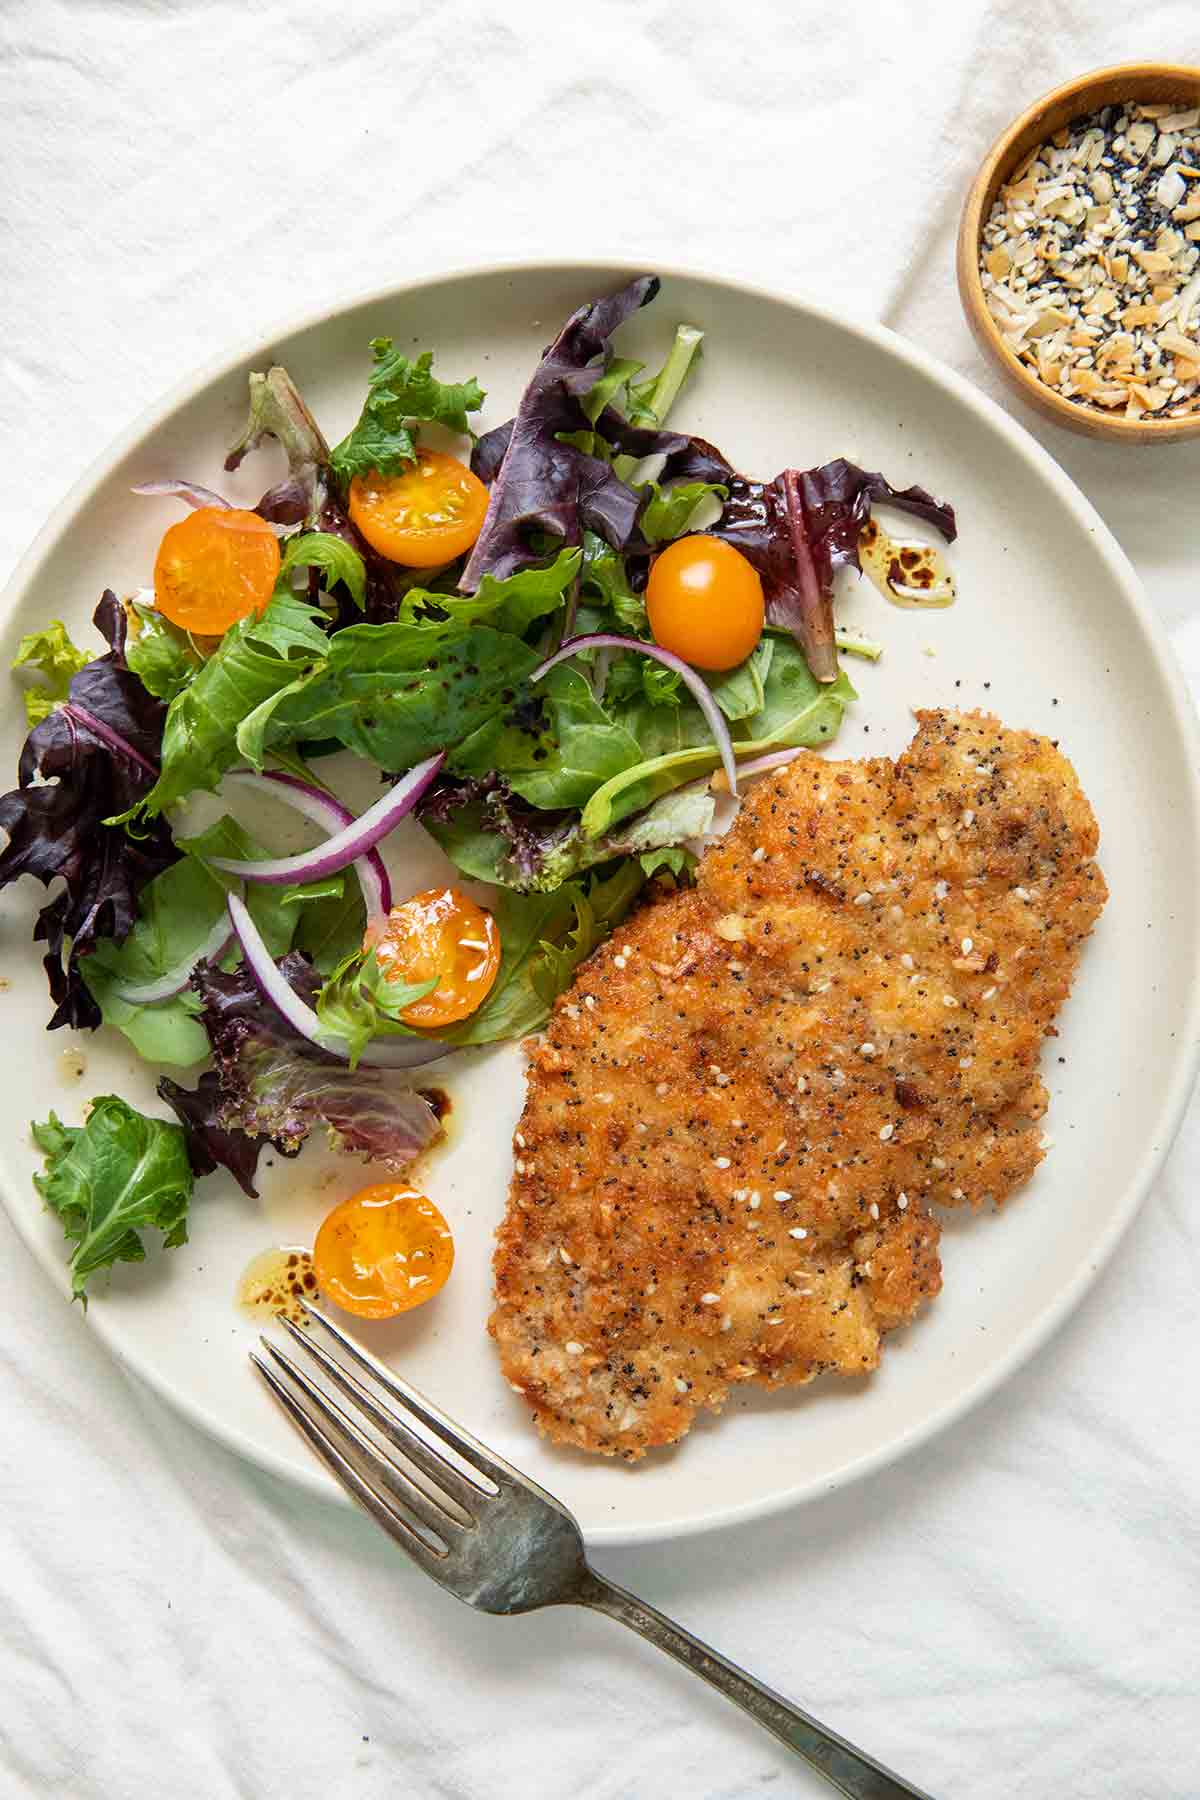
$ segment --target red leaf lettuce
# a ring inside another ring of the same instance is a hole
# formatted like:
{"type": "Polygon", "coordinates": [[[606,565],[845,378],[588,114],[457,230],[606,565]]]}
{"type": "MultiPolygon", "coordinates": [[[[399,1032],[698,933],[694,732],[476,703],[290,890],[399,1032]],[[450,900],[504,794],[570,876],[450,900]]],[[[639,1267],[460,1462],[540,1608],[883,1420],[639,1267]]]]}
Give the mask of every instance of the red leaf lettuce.
{"type": "MultiPolygon", "coordinates": [[[[222,1163],[251,1195],[258,1153],[268,1141],[284,1154],[295,1154],[315,1126],[325,1125],[335,1145],[404,1170],[442,1131],[431,1104],[393,1072],[361,1066],[352,1073],[345,1062],[322,1051],[298,1034],[263,996],[244,964],[227,974],[203,961],[192,974],[192,986],[202,1002],[201,1018],[212,1044],[215,1067],[191,1093],[164,1079],[158,1092],[175,1110],[187,1132],[190,1156],[197,1173],[222,1163]]],[[[321,985],[319,976],[302,953],[291,952],[278,963],[281,971],[307,1004],[314,1005],[321,985]]]]}
{"type": "Polygon", "coordinates": [[[178,857],[167,824],[160,819],[134,833],[105,821],[134,807],[156,782],[166,707],[143,686],[125,661],[126,616],[114,593],[105,591],[93,620],[111,646],[109,653],[88,663],[70,679],[67,698],[29,733],[19,759],[17,788],[0,798],[0,824],[10,839],[0,856],[0,888],[27,874],[47,885],[61,876],[64,889],[39,912],[34,938],[48,945],[44,963],[55,1008],[48,1029],[65,1025],[94,1028],[101,1023],[100,1011],[83,978],[78,964],[103,938],[122,942],[135,923],[139,891],[178,857]]]}
{"type": "Polygon", "coordinates": [[[473,593],[486,573],[500,580],[541,559],[544,553],[530,542],[533,533],[550,533],[568,545],[580,544],[584,528],[593,530],[615,548],[622,548],[633,534],[640,498],[615,472],[611,463],[561,439],[565,436],[594,429],[580,403],[605,373],[611,335],[627,318],[655,297],[660,284],[656,276],[644,275],[612,294],[584,305],[571,315],[535,370],[512,422],[480,438],[471,464],[492,489],[487,515],[460,582],[462,592],[473,593]]]}

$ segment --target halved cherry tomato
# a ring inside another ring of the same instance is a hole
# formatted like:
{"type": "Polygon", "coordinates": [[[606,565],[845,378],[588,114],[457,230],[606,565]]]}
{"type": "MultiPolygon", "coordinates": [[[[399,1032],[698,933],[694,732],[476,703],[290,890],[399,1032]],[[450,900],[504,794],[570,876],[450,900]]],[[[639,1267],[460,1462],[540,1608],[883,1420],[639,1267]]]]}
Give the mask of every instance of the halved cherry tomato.
{"type": "Polygon", "coordinates": [[[365,948],[375,947],[380,968],[389,979],[409,985],[438,977],[438,985],[422,998],[411,1003],[399,1015],[405,1023],[417,1027],[438,1027],[464,1018],[477,1009],[493,986],[499,968],[501,949],[495,918],[456,888],[424,890],[392,910],[382,929],[368,933],[365,948]]]}
{"type": "Polygon", "coordinates": [[[387,1318],[411,1309],[436,1295],[449,1276],[454,1260],[453,1240],[445,1218],[433,1203],[406,1183],[398,1180],[366,1187],[334,1208],[322,1223],[314,1244],[313,1265],[320,1291],[340,1307],[363,1318],[387,1318]]]}
{"type": "Polygon", "coordinates": [[[175,625],[198,635],[219,636],[241,618],[261,612],[270,599],[279,573],[281,559],[278,541],[269,523],[252,511],[203,506],[168,528],[160,544],[153,572],[156,608],[175,625]]]}
{"type": "Polygon", "coordinates": [[[645,594],[648,619],[655,642],[694,666],[709,671],[728,670],[744,660],[758,643],[764,625],[764,601],[760,577],[750,562],[732,546],[707,534],[693,534],[676,540],[657,555],[651,568],[645,594]]]}
{"type": "Polygon", "coordinates": [[[415,463],[398,474],[384,475],[375,472],[353,479],[348,497],[351,519],[368,543],[383,556],[408,567],[427,568],[448,563],[471,547],[478,536],[488,507],[488,491],[465,464],[446,454],[418,448],[415,463]]]}

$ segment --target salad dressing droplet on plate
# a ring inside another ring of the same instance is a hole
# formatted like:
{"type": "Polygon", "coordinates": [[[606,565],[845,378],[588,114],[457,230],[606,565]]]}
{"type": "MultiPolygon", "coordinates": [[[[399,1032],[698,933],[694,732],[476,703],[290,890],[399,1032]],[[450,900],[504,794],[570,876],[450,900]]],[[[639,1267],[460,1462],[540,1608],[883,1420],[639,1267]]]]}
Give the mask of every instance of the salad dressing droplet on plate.
{"type": "Polygon", "coordinates": [[[297,1246],[270,1247],[252,1258],[241,1275],[236,1292],[237,1304],[253,1317],[262,1320],[282,1316],[301,1324],[305,1323],[300,1300],[315,1301],[319,1296],[310,1250],[297,1246]]]}
{"type": "Polygon", "coordinates": [[[859,537],[859,556],[863,571],[886,600],[901,608],[940,608],[952,605],[956,598],[956,588],[952,572],[941,550],[935,545],[895,539],[872,517],[864,526],[859,537]]]}

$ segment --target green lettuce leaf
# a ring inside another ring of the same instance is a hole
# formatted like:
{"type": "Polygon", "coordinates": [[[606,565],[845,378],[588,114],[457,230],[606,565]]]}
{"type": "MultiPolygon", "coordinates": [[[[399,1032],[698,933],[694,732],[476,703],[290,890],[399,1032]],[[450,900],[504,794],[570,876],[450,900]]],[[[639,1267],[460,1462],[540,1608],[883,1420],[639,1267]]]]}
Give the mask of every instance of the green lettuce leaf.
{"type": "Polygon", "coordinates": [[[445,821],[425,820],[425,827],[457,867],[470,878],[526,892],[551,892],[569,879],[596,866],[621,857],[638,856],[647,875],[657,866],[668,866],[678,873],[688,853],[673,854],[684,839],[704,836],[712,827],[715,799],[706,781],[668,792],[645,811],[626,820],[600,838],[587,839],[578,820],[563,822],[560,813],[548,813],[540,855],[530,855],[526,841],[524,859],[514,856],[512,844],[485,801],[466,804],[445,821]]]}
{"type": "Polygon", "coordinates": [[[404,597],[399,614],[400,620],[415,624],[432,617],[464,627],[483,622],[499,630],[522,638],[532,623],[562,607],[580,566],[581,552],[577,549],[563,549],[549,566],[527,568],[500,580],[486,573],[473,594],[442,593],[413,588],[404,597]]]}
{"type": "Polygon", "coordinates": [[[639,660],[642,691],[646,699],[653,705],[677,705],[681,703],[684,690],[681,678],[677,672],[657,662],[652,658],[641,656],[639,660]]]}
{"type": "Polygon", "coordinates": [[[93,1274],[120,1261],[141,1262],[146,1256],[140,1232],[150,1228],[162,1232],[164,1248],[175,1248],[187,1241],[187,1214],[194,1184],[181,1126],[145,1116],[114,1095],[95,1098],[85,1127],[65,1127],[52,1111],[46,1123],[32,1123],[32,1135],[45,1159],[45,1172],[32,1178],[48,1207],[59,1216],[68,1242],[74,1245],[70,1260],[73,1295],[86,1305],[86,1284],[93,1274]]]}
{"type": "Polygon", "coordinates": [[[801,649],[790,637],[777,636],[764,683],[763,704],[755,714],[744,721],[745,743],[739,738],[739,750],[746,754],[762,754],[768,750],[796,746],[820,746],[836,733],[846,706],[858,698],[856,691],[843,671],[834,683],[818,683],[812,675],[801,649]]]}
{"type": "Polygon", "coordinates": [[[581,830],[577,868],[584,868],[609,856],[637,856],[642,858],[643,868],[649,873],[646,862],[647,854],[676,848],[688,839],[704,837],[711,829],[715,811],[715,797],[705,781],[693,783],[665,794],[644,811],[625,819],[606,836],[598,839],[585,839],[581,830]]]}
{"type": "Polygon", "coordinates": [[[658,873],[667,873],[676,879],[695,868],[698,858],[684,846],[669,846],[641,853],[638,859],[644,874],[648,878],[658,873]]]}
{"type": "Polygon", "coordinates": [[[204,657],[195,647],[189,634],[172,624],[153,606],[141,601],[133,601],[125,604],[129,623],[126,650],[126,661],[152,695],[169,703],[192,681],[204,664],[204,657]]]}
{"type": "Polygon", "coordinates": [[[92,954],[81,961],[82,974],[101,1011],[103,1022],[121,1031],[145,1060],[189,1067],[209,1055],[208,1037],[198,1018],[199,1002],[187,989],[167,1000],[149,1005],[136,1005],[122,998],[117,990],[125,985],[150,983],[198,953],[226,907],[226,889],[203,863],[185,856],[148,884],[140,896],[138,918],[123,944],[103,939],[92,954]]]}
{"type": "MultiPolygon", "coordinates": [[[[187,908],[194,917],[206,911],[209,930],[226,907],[225,894],[242,891],[242,880],[213,867],[209,859],[216,857],[240,860],[261,860],[270,854],[255,843],[235,820],[226,814],[198,835],[175,840],[195,871],[187,908]]],[[[278,960],[291,948],[300,920],[301,910],[314,902],[341,901],[347,884],[358,888],[357,882],[341,873],[308,883],[279,885],[250,882],[246,883],[246,906],[272,957],[278,960]]]]}
{"type": "Polygon", "coordinates": [[[455,623],[398,621],[381,625],[350,625],[327,641],[327,656],[312,676],[280,696],[263,743],[333,739],[388,771],[404,770],[439,749],[467,737],[494,714],[513,705],[519,684],[537,666],[540,654],[515,636],[478,623],[463,629],[455,623]]]}
{"type": "Polygon", "coordinates": [[[510,842],[496,827],[482,803],[472,802],[459,807],[448,821],[425,819],[422,824],[459,870],[471,879],[499,886],[509,886],[523,889],[534,884],[523,879],[510,862],[510,842]]]}
{"type": "Polygon", "coordinates": [[[383,1036],[419,1036],[400,1016],[403,1010],[438,987],[438,976],[416,983],[403,983],[389,978],[380,968],[374,949],[364,952],[359,945],[322,985],[315,1009],[323,1027],[346,1044],[351,1068],[355,1068],[364,1048],[373,1039],[383,1036]]]}
{"type": "Polygon", "coordinates": [[[368,395],[358,422],[350,434],[331,451],[331,464],[336,480],[345,489],[355,476],[377,471],[381,474],[395,473],[416,458],[416,443],[409,426],[416,422],[436,422],[465,435],[471,432],[467,414],[479,411],[486,397],[474,377],[464,383],[443,383],[432,375],[432,352],[423,352],[414,362],[396,348],[391,338],[376,338],[370,345],[376,363],[368,381],[368,395]]]}
{"type": "Polygon", "coordinates": [[[207,1059],[210,1049],[207,1035],[199,1019],[199,1003],[189,989],[155,1005],[136,1005],[120,997],[115,991],[115,978],[102,962],[98,953],[81,961],[85,980],[101,1011],[103,1023],[121,1031],[144,1060],[157,1064],[190,1067],[207,1059]]]}
{"type": "MultiPolygon", "coordinates": [[[[663,705],[660,699],[648,699],[643,683],[640,692],[630,682],[626,699],[617,698],[612,707],[614,718],[639,744],[639,762],[686,749],[712,746],[712,735],[706,721],[690,695],[683,691],[678,697],[678,705],[663,705]]],[[[631,653],[629,662],[651,663],[651,658],[634,658],[631,653]]]]}
{"type": "Polygon", "coordinates": [[[617,653],[609,665],[604,686],[604,704],[619,717],[623,708],[637,708],[644,702],[649,706],[680,705],[687,696],[678,672],[659,663],[652,658],[635,652],[617,653]]]}
{"type": "Polygon", "coordinates": [[[638,740],[608,715],[582,672],[561,664],[533,688],[523,687],[506,710],[493,716],[452,751],[447,765],[455,774],[480,777],[499,770],[512,790],[535,806],[546,809],[582,806],[599,786],[643,758],[638,740]]]}
{"type": "Polygon", "coordinates": [[[583,537],[583,559],[580,571],[580,585],[582,594],[595,596],[600,603],[601,615],[593,621],[585,622],[582,616],[576,621],[578,630],[617,630],[633,636],[649,635],[644,602],[630,587],[623,559],[596,534],[585,530],[583,537]],[[604,610],[612,614],[611,622],[602,617],[604,610]]]}
{"type": "Polygon", "coordinates": [[[151,816],[164,811],[197,789],[215,790],[224,772],[261,740],[261,729],[255,725],[256,714],[278,702],[284,692],[300,686],[324,660],[331,643],[320,626],[320,610],[291,595],[276,593],[260,616],[239,621],[225,633],[219,646],[188,686],[172,699],[164,726],[161,775],[137,810],[151,816]]]}
{"type": "Polygon", "coordinates": [[[765,632],[745,662],[726,672],[706,675],[705,680],[725,716],[732,722],[748,719],[761,712],[766,703],[765,686],[772,662],[777,639],[765,632]]]}
{"type": "MultiPolygon", "coordinates": [[[[843,670],[831,684],[818,684],[812,676],[799,648],[781,637],[775,643],[764,687],[764,704],[756,714],[742,722],[734,735],[739,754],[749,756],[791,746],[817,747],[829,742],[838,731],[846,706],[858,697],[843,670]]],[[[719,751],[710,743],[657,752],[638,765],[620,773],[596,791],[583,810],[582,824],[585,835],[596,838],[611,830],[614,822],[650,805],[659,796],[719,766],[719,751]]],[[[658,708],[654,711],[663,715],[674,709],[658,708]]],[[[682,707],[677,710],[686,717],[688,709],[682,707]]]]}
{"type": "Polygon", "coordinates": [[[650,496],[639,518],[640,529],[648,542],[653,544],[676,538],[686,532],[695,513],[702,501],[711,496],[724,500],[728,497],[728,488],[723,484],[696,481],[688,483],[678,483],[664,490],[654,481],[644,485],[650,496]]]}
{"type": "Polygon", "coordinates": [[[677,328],[671,348],[660,370],[641,384],[631,385],[629,392],[629,417],[634,424],[663,424],[688,377],[700,360],[704,331],[687,323],[681,323],[677,328]]]}
{"type": "MultiPolygon", "coordinates": [[[[630,383],[627,390],[627,416],[634,425],[655,426],[664,422],[693,367],[699,360],[704,332],[696,327],[682,322],[677,328],[671,349],[661,369],[642,383],[630,383]]],[[[614,468],[620,479],[631,480],[640,460],[630,454],[614,458],[614,468]]]]}
{"type": "Polygon", "coordinates": [[[355,547],[344,538],[322,531],[307,531],[294,536],[285,543],[276,589],[290,594],[292,590],[291,576],[297,568],[318,568],[325,577],[325,586],[331,588],[339,582],[345,586],[354,603],[361,612],[364,608],[366,595],[366,571],[363,557],[355,547]]]}
{"type": "Polygon", "coordinates": [[[340,898],[315,899],[302,908],[294,939],[295,946],[308,956],[319,974],[327,977],[361,947],[366,927],[366,910],[360,885],[352,875],[347,875],[340,898]]]}
{"type": "Polygon", "coordinates": [[[589,883],[571,882],[548,894],[520,895],[504,891],[495,902],[494,911],[500,934],[502,955],[496,982],[482,1006],[471,1017],[437,1035],[454,1044],[481,1044],[525,1036],[545,1023],[555,998],[569,985],[578,966],[626,914],[645,882],[639,861],[629,858],[605,881],[595,876],[589,883]]]}
{"type": "MultiPolygon", "coordinates": [[[[604,690],[604,703],[618,722],[636,738],[645,757],[711,742],[711,733],[698,707],[684,688],[677,674],[650,658],[630,651],[613,659],[604,690]],[[667,702],[676,705],[678,717],[661,716],[667,702]]],[[[747,659],[729,671],[702,675],[723,713],[732,722],[749,719],[765,705],[765,684],[778,639],[765,633],[747,659]]]]}
{"type": "Polygon", "coordinates": [[[43,678],[43,683],[22,689],[28,726],[32,729],[67,699],[70,679],[92,660],[91,654],[75,647],[63,622],[54,620],[43,630],[22,637],[11,667],[32,669],[43,678]]]}
{"type": "MultiPolygon", "coordinates": [[[[103,1022],[121,1031],[145,1060],[188,1067],[207,1058],[211,1046],[198,1017],[200,1003],[188,988],[160,1003],[137,1005],[123,998],[118,989],[151,982],[195,958],[226,911],[226,892],[240,889],[242,883],[211,867],[205,859],[213,855],[250,860],[265,855],[234,820],[225,816],[197,837],[176,840],[179,848],[189,853],[145,886],[139,898],[138,918],[122,944],[106,938],[80,964],[85,982],[101,1010],[103,1022]]],[[[273,957],[279,958],[291,947],[304,907],[328,900],[342,902],[345,877],[337,875],[316,883],[283,887],[249,883],[248,907],[273,957]]]]}
{"type": "Polygon", "coordinates": [[[593,426],[606,406],[615,405],[624,413],[627,409],[628,395],[627,390],[634,377],[644,369],[644,363],[613,355],[604,373],[581,401],[581,409],[593,426]]]}

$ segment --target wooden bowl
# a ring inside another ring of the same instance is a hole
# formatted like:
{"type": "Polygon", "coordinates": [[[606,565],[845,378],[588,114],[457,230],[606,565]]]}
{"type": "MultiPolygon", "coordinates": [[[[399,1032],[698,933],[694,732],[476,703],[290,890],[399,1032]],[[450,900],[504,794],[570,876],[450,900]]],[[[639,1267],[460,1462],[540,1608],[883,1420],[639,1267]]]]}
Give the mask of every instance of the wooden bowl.
{"type": "Polygon", "coordinates": [[[957,242],[957,279],[965,314],[980,346],[1014,388],[1038,412],[1065,428],[1096,438],[1129,443],[1154,443],[1200,436],[1200,414],[1164,419],[1149,413],[1135,419],[1109,413],[1059,394],[1020,361],[1008,345],[987,307],[979,272],[979,241],[999,190],[1027,154],[1072,120],[1108,105],[1131,101],[1200,104],[1200,68],[1164,63],[1128,63],[1093,71],[1048,92],[1022,113],[992,146],[970,189],[962,213],[957,242]]]}

